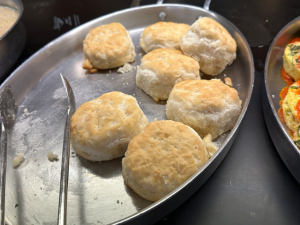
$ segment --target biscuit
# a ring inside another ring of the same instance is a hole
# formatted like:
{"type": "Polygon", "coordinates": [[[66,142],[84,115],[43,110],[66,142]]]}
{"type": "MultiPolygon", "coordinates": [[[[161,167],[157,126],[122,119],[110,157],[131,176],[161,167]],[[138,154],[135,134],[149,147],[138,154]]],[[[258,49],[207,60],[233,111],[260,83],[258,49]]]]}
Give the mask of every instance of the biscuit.
{"type": "Polygon", "coordinates": [[[203,139],[207,134],[211,134],[213,140],[214,139],[223,133],[233,128],[239,116],[241,109],[241,101],[236,90],[233,88],[229,87],[219,80],[190,80],[188,81],[182,81],[175,85],[169,97],[166,107],[167,118],[176,121],[181,122],[191,127],[198,132],[198,133],[203,139]]]}
{"type": "Polygon", "coordinates": [[[71,119],[71,141],[73,148],[77,154],[91,161],[105,161],[123,156],[131,139],[142,131],[144,127],[148,124],[147,118],[139,107],[135,98],[120,92],[111,92],[105,94],[94,100],[86,102],[78,108],[71,119]]]}
{"type": "Polygon", "coordinates": [[[99,26],[90,30],[86,38],[83,42],[83,50],[86,58],[82,66],[84,69],[88,69],[92,73],[97,71],[97,69],[108,69],[118,67],[123,65],[128,62],[134,62],[136,54],[134,46],[130,35],[126,29],[119,23],[111,23],[111,24],[99,26]]]}
{"type": "Polygon", "coordinates": [[[140,37],[140,45],[145,52],[148,53],[156,49],[161,48],[175,49],[180,50],[179,40],[187,31],[189,29],[189,25],[180,23],[180,24],[175,23],[171,22],[159,22],[145,28],[143,32],[140,37]]]}
{"type": "Polygon", "coordinates": [[[206,74],[214,76],[220,74],[225,68],[228,64],[230,65],[236,57],[236,50],[237,46],[235,40],[231,36],[226,29],[213,19],[207,17],[203,17],[195,22],[189,29],[182,37],[180,41],[180,46],[183,53],[194,58],[199,62],[201,70],[206,74]]]}
{"type": "Polygon", "coordinates": [[[197,61],[190,57],[184,55],[181,51],[177,50],[162,48],[164,49],[157,49],[147,54],[142,58],[141,63],[137,71],[136,78],[136,83],[138,87],[144,91],[149,95],[156,101],[163,100],[167,100],[172,89],[175,84],[181,81],[186,80],[200,80],[199,69],[199,65],[197,61]]]}
{"type": "Polygon", "coordinates": [[[126,184],[138,194],[145,199],[152,201],[156,201],[163,197],[175,189],[183,183],[203,166],[209,158],[203,141],[195,131],[189,127],[181,123],[172,121],[155,121],[147,125],[145,129],[130,142],[128,148],[122,161],[122,175],[126,184]]]}

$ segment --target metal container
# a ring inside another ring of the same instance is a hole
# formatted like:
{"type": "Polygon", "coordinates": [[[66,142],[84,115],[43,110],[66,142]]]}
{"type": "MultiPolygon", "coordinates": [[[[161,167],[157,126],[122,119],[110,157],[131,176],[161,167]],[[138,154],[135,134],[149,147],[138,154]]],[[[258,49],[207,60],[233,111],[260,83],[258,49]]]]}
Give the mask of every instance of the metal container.
{"type": "Polygon", "coordinates": [[[22,15],[23,11],[23,3],[19,0],[0,0],[0,6],[10,7],[18,12],[19,14],[18,18],[14,24],[4,35],[0,37],[0,82],[7,76],[7,73],[18,59],[25,45],[26,39],[26,32],[23,24],[21,23],[20,19],[22,15]]]}
{"type": "Polygon", "coordinates": [[[289,134],[289,130],[287,126],[281,122],[277,112],[280,107],[279,103],[280,99],[279,94],[282,89],[286,86],[285,82],[281,78],[281,70],[283,65],[283,61],[282,57],[286,46],[290,40],[296,37],[300,37],[300,17],[297,17],[289,23],[280,31],[271,44],[267,57],[265,67],[265,91],[263,94],[263,107],[265,119],[269,133],[279,154],[286,165],[295,178],[300,184],[300,171],[299,167],[300,161],[300,151],[294,143],[289,134]]]}
{"type": "Polygon", "coordinates": [[[224,80],[225,76],[230,77],[242,101],[242,111],[233,129],[216,139],[219,149],[213,157],[195,174],[178,188],[160,200],[153,203],[142,198],[125,185],[121,175],[121,159],[98,163],[93,163],[71,153],[69,173],[68,201],[67,224],[106,224],[110,223],[125,224],[151,224],[165,216],[189,198],[211,175],[221,162],[229,150],[237,133],[238,128],[244,116],[250,100],[254,81],[254,66],[251,51],[246,40],[240,31],[231,23],[223,17],[215,13],[201,8],[188,5],[172,4],[164,4],[139,7],[124,10],[101,17],[80,26],[58,38],[44,47],[25,62],[1,85],[0,92],[6,85],[10,84],[16,100],[19,105],[17,119],[8,144],[8,151],[6,217],[8,224],[55,224],[57,217],[60,171],[61,162],[49,162],[47,158],[47,152],[52,151],[61,158],[64,125],[67,106],[66,94],[61,82],[60,73],[64,74],[70,83],[74,92],[77,107],[87,101],[98,97],[104,93],[112,91],[119,91],[134,96],[150,122],[156,120],[166,120],[165,104],[159,104],[138,88],[135,83],[136,68],[140,63],[144,52],[139,46],[139,38],[144,28],[163,19],[169,21],[192,24],[201,16],[211,17],[223,25],[237,42],[237,59],[218,76],[214,77],[224,80]],[[130,72],[123,74],[118,74],[117,69],[103,70],[96,74],[88,74],[82,67],[84,56],[82,49],[82,43],[90,29],[110,22],[121,22],[129,32],[132,38],[137,56],[135,62],[130,64],[134,67],[130,72]],[[24,152],[25,160],[18,169],[13,169],[11,165],[13,158],[17,152],[24,152]]]}

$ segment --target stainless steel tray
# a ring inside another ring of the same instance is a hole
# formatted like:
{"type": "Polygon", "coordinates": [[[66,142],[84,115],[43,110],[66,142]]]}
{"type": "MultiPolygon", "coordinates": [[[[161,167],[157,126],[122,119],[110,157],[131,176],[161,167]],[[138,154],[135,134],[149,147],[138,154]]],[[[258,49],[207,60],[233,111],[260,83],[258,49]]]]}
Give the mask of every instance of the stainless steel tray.
{"type": "Polygon", "coordinates": [[[271,44],[267,57],[265,67],[265,91],[263,94],[263,107],[266,124],[271,137],[279,154],[286,165],[295,178],[300,184],[300,171],[299,167],[300,161],[300,151],[293,142],[288,133],[289,130],[287,126],[281,122],[278,116],[279,103],[280,99],[279,94],[282,88],[286,86],[285,82],[281,78],[281,69],[283,65],[282,57],[286,46],[291,39],[295,37],[300,37],[300,17],[297,17],[289,23],[280,31],[271,44]]]}
{"type": "Polygon", "coordinates": [[[121,174],[121,158],[107,162],[93,163],[71,153],[68,204],[68,224],[104,224],[111,223],[150,224],[162,218],[177,207],[194,193],[209,177],[221,162],[225,156],[233,142],[239,126],[248,106],[252,91],[254,78],[254,68],[252,55],[248,44],[241,32],[227,20],[216,13],[188,5],[170,4],[162,4],[128,9],[107,15],[87,23],[69,32],[50,43],[35,54],[17,69],[2,85],[0,89],[9,84],[19,105],[17,120],[11,136],[9,140],[7,178],[6,218],[8,224],[55,224],[57,216],[60,167],[60,162],[49,162],[46,155],[49,150],[61,156],[64,122],[67,104],[66,95],[58,73],[63,73],[69,81],[74,91],[77,107],[87,101],[95,98],[106,92],[119,91],[135,96],[149,121],[167,119],[165,113],[165,104],[158,104],[136,87],[135,80],[136,67],[140,62],[143,52],[139,46],[139,37],[144,28],[159,21],[159,13],[166,12],[166,21],[170,21],[191,24],[200,16],[212,17],[221,24],[230,32],[237,42],[237,58],[218,78],[224,80],[225,74],[232,79],[234,88],[236,88],[242,101],[242,112],[237,122],[232,130],[216,140],[220,147],[216,154],[193,176],[186,182],[174,191],[159,201],[153,203],[140,197],[124,184],[121,174]],[[117,74],[115,69],[102,71],[97,74],[87,74],[81,67],[84,57],[82,49],[82,42],[90,29],[97,26],[120,21],[129,31],[136,48],[137,58],[133,65],[135,69],[125,74],[117,74]],[[17,152],[24,152],[26,161],[18,168],[13,170],[11,162],[17,152]]]}

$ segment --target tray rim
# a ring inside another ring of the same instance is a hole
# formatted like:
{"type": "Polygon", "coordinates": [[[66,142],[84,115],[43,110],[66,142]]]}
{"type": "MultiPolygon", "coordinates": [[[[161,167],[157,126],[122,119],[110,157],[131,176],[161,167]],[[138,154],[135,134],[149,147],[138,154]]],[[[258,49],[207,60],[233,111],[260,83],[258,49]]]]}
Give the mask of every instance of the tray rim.
{"type": "Polygon", "coordinates": [[[267,96],[267,98],[274,116],[281,130],[284,134],[286,138],[289,142],[293,148],[298,154],[300,157],[300,152],[298,148],[293,141],[289,135],[286,131],[283,124],[282,123],[279,118],[276,110],[274,106],[268,86],[267,78],[269,61],[270,59],[271,51],[273,50],[274,46],[278,39],[285,30],[295,23],[295,22],[300,20],[300,16],[298,16],[285,25],[279,32],[275,37],[272,42],[270,46],[267,54],[265,66],[264,71],[264,84],[267,96]]]}
{"type": "Polygon", "coordinates": [[[115,221],[111,224],[121,224],[129,222],[132,222],[135,218],[140,217],[155,209],[159,205],[167,200],[171,199],[175,195],[187,186],[199,176],[217,157],[224,149],[229,143],[229,142],[233,142],[238,130],[247,110],[252,96],[254,84],[255,74],[254,62],[253,55],[251,49],[247,40],[241,31],[231,22],[221,15],[210,10],[205,10],[204,8],[187,4],[163,4],[159,5],[155,4],[130,8],[125,9],[101,16],[87,22],[63,34],[50,42],[36,52],[25,61],[4,80],[0,87],[0,91],[6,86],[9,81],[15,74],[19,72],[30,62],[40,54],[48,48],[68,36],[90,23],[93,23],[100,19],[103,19],[112,17],[122,13],[131,12],[143,9],[156,8],[168,8],[172,7],[179,8],[188,8],[194,10],[201,10],[207,12],[213,16],[217,16],[231,25],[239,34],[243,40],[250,57],[250,76],[249,80],[250,82],[249,87],[250,87],[246,95],[246,99],[243,106],[239,117],[237,121],[224,141],[217,151],[203,167],[199,170],[184,183],[173,191],[161,199],[133,214],[120,220],[115,221]]]}

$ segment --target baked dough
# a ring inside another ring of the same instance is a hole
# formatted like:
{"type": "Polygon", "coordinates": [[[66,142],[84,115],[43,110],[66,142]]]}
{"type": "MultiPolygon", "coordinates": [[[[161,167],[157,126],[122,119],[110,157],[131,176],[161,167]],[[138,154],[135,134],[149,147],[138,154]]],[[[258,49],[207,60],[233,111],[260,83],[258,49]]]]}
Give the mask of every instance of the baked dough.
{"type": "Polygon", "coordinates": [[[149,95],[156,101],[163,100],[167,100],[171,91],[175,84],[181,81],[186,80],[200,80],[199,69],[199,65],[197,61],[190,57],[184,55],[181,51],[177,50],[162,48],[164,49],[157,49],[147,54],[142,58],[140,67],[138,68],[136,76],[136,83],[138,87],[144,91],[149,95]]]}
{"type": "Polygon", "coordinates": [[[226,29],[213,19],[207,17],[203,17],[195,22],[189,29],[182,37],[180,41],[180,46],[183,53],[194,58],[199,62],[201,71],[202,71],[206,74],[214,76],[220,74],[225,68],[229,64],[231,64],[236,57],[236,48],[237,48],[235,40],[231,36],[226,29]]]}
{"type": "Polygon", "coordinates": [[[123,156],[131,139],[142,131],[148,123],[147,118],[139,107],[135,98],[120,92],[112,92],[104,94],[95,100],[86,102],[78,108],[71,119],[71,141],[73,148],[77,154],[91,161],[105,161],[123,156]]]}
{"type": "Polygon", "coordinates": [[[239,116],[241,109],[241,100],[239,99],[237,91],[233,88],[227,86],[220,80],[194,80],[182,81],[175,85],[169,97],[166,107],[166,113],[168,119],[181,122],[195,129],[202,138],[211,133],[212,139],[214,139],[223,133],[233,128],[239,116]]]}
{"type": "Polygon", "coordinates": [[[202,140],[194,130],[187,126],[181,123],[172,121],[155,121],[147,125],[145,129],[130,142],[128,148],[122,161],[122,173],[125,183],[134,190],[137,194],[146,199],[152,201],[156,201],[163,197],[175,189],[183,183],[203,166],[208,159],[208,154],[202,140]]]}
{"type": "Polygon", "coordinates": [[[88,69],[90,73],[97,72],[97,69],[108,69],[118,67],[123,65],[128,62],[134,62],[136,54],[134,46],[130,35],[126,29],[119,23],[111,23],[111,24],[99,26],[90,30],[86,38],[83,42],[83,50],[86,58],[82,66],[84,69],[88,69]]]}
{"type": "Polygon", "coordinates": [[[218,149],[218,147],[214,145],[213,141],[212,143],[212,138],[211,134],[206,135],[203,139],[203,141],[205,145],[207,151],[209,155],[209,158],[211,158],[215,153],[218,149]]]}
{"type": "Polygon", "coordinates": [[[140,45],[145,52],[148,53],[156,49],[160,48],[164,48],[175,49],[180,50],[179,40],[187,31],[189,29],[189,25],[180,23],[179,24],[171,22],[159,22],[145,28],[143,32],[140,37],[140,45]]]}

